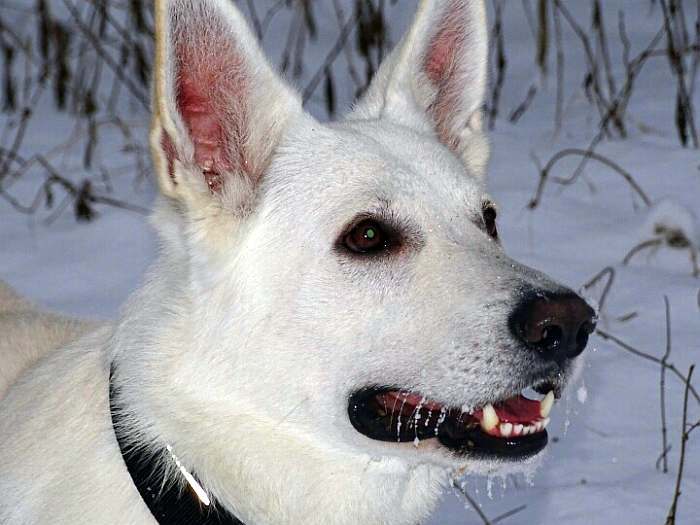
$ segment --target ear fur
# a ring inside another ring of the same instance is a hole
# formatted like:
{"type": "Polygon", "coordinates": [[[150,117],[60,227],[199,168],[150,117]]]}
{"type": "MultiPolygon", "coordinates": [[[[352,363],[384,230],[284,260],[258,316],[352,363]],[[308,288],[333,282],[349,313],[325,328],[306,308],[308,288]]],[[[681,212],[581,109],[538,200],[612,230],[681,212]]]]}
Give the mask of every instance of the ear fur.
{"type": "MultiPolygon", "coordinates": [[[[486,91],[488,43],[486,9],[483,0],[422,0],[412,26],[397,47],[383,63],[368,91],[351,115],[350,119],[366,119],[387,118],[418,129],[430,128],[436,133],[440,141],[461,156],[467,147],[474,145],[475,133],[481,130],[481,109],[486,91]]],[[[485,164],[486,158],[464,159],[478,166],[485,164]]],[[[480,145],[480,150],[488,149],[485,143],[480,145]]]]}
{"type": "Polygon", "coordinates": [[[153,114],[151,140],[154,163],[161,190],[166,196],[183,199],[194,193],[200,197],[233,193],[244,199],[249,197],[265,170],[284,131],[293,117],[302,113],[300,99],[271,68],[242,15],[229,0],[156,0],[156,58],[154,68],[153,114]]]}

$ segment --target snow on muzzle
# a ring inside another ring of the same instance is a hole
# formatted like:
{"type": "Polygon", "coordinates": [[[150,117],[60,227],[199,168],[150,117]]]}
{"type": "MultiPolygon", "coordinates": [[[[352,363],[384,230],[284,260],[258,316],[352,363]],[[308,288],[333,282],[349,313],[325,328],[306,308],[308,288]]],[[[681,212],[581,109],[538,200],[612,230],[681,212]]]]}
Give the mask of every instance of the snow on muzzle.
{"type": "Polygon", "coordinates": [[[548,439],[546,428],[555,398],[555,393],[551,390],[540,400],[529,399],[522,394],[469,411],[460,408],[448,407],[415,393],[386,388],[368,388],[357,392],[349,398],[348,414],[353,427],[362,434],[374,440],[401,443],[412,442],[417,445],[421,440],[436,439],[445,447],[458,454],[487,458],[521,459],[536,454],[546,446],[548,439]]]}

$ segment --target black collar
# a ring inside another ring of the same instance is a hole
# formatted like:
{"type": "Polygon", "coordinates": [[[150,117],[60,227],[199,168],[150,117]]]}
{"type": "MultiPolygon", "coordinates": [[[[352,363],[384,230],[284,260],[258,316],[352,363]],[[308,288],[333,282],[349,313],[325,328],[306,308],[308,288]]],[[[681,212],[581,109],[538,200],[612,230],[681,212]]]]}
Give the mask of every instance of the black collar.
{"type": "Polygon", "coordinates": [[[179,484],[165,484],[161,468],[159,468],[157,455],[146,454],[137,447],[130,447],[126,444],[118,423],[123,419],[123,412],[118,410],[115,402],[116,388],[113,382],[114,364],[110,370],[109,398],[112,423],[122,456],[133,482],[151,513],[159,525],[245,525],[239,519],[222,509],[216,509],[214,503],[206,508],[188,483],[186,490],[180,490],[179,484]]]}

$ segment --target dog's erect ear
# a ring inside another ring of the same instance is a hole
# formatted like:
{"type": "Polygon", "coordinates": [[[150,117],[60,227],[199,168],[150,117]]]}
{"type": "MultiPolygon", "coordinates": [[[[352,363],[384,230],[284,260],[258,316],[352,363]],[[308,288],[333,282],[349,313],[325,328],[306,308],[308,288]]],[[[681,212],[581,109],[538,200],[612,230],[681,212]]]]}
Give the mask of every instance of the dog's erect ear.
{"type": "Polygon", "coordinates": [[[156,0],[156,50],[153,119],[151,139],[154,161],[161,189],[167,196],[181,198],[188,194],[209,195],[240,193],[250,194],[266,168],[283,133],[292,118],[302,112],[299,98],[270,67],[243,17],[229,0],[156,0]]]}
{"type": "Polygon", "coordinates": [[[470,134],[481,129],[481,110],[486,90],[488,41],[486,11],[483,0],[422,0],[412,26],[401,42],[381,66],[368,91],[352,113],[351,119],[389,118],[414,127],[431,126],[442,142],[456,152],[461,153],[470,134]]]}

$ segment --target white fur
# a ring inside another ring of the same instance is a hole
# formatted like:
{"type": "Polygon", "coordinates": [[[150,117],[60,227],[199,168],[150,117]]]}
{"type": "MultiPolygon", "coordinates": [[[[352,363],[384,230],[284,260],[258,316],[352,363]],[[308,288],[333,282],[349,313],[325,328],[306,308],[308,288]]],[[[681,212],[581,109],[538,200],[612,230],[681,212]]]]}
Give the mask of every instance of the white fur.
{"type": "MultiPolygon", "coordinates": [[[[486,26],[482,1],[423,1],[413,29],[384,65],[366,97],[345,121],[324,125],[302,112],[296,95],[273,74],[232,2],[204,0],[194,10],[192,1],[157,2],[159,33],[153,142],[154,158],[163,194],[152,219],[163,240],[162,253],[143,286],[126,305],[118,322],[47,356],[23,374],[0,404],[0,523],[153,523],[121,460],[111,425],[107,401],[109,363],[115,362],[120,404],[133,415],[132,441],[154,452],[169,444],[188,469],[195,471],[213,498],[251,525],[308,524],[417,524],[431,512],[454,471],[491,471],[500,465],[457,457],[432,441],[401,445],[373,441],[354,431],[347,417],[347,396],[366,385],[401,384],[451,406],[475,406],[519,392],[539,369],[509,336],[505,320],[523,292],[530,288],[557,289],[546,277],[509,259],[481,226],[487,146],[480,138],[478,112],[485,88],[486,26]],[[173,96],[173,58],[167,35],[174,18],[195,30],[227,27],[255,89],[249,98],[232,103],[233,119],[243,107],[254,113],[244,142],[231,146],[245,148],[265,172],[258,179],[243,171],[227,174],[222,190],[211,192],[203,180],[173,96]],[[450,125],[458,140],[444,145],[428,113],[433,92],[414,62],[424,51],[433,22],[454,6],[462,7],[469,53],[458,56],[470,71],[450,125]],[[334,244],[345,226],[359,213],[387,213],[406,228],[407,249],[391,258],[369,262],[337,252],[334,244]],[[164,131],[172,137],[180,157],[171,178],[160,140],[164,131]]],[[[21,347],[38,353],[75,336],[81,331],[61,330],[61,337],[27,336],[21,347]]],[[[19,357],[20,369],[34,359],[19,357]]]]}
{"type": "Polygon", "coordinates": [[[32,365],[42,356],[49,351],[68,344],[96,326],[90,323],[81,322],[36,310],[34,306],[20,297],[8,286],[0,282],[0,367],[0,401],[4,396],[5,392],[21,373],[32,365]]]}

